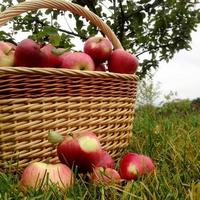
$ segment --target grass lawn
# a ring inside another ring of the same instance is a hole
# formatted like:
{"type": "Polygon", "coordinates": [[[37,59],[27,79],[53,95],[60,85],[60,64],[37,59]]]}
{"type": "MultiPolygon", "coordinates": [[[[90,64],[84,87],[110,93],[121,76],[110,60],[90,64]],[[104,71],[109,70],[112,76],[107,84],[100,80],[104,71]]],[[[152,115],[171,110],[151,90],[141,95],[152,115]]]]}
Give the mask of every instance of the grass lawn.
{"type": "Polygon", "coordinates": [[[87,182],[85,178],[81,176],[78,176],[73,186],[67,191],[59,191],[55,186],[51,185],[44,191],[38,190],[30,190],[26,195],[21,192],[19,188],[19,183],[20,173],[6,173],[0,172],[0,200],[29,200],[55,200],[59,199],[70,200],[97,200],[113,200],[117,199],[122,200],[157,200],[200,200],[200,110],[192,111],[187,103],[181,103],[177,104],[167,104],[158,109],[151,106],[146,106],[136,110],[136,117],[134,121],[133,134],[131,143],[127,151],[131,151],[148,155],[153,159],[157,167],[157,170],[155,174],[145,177],[140,177],[137,181],[123,182],[123,184],[114,186],[108,185],[95,185],[87,182]]]}

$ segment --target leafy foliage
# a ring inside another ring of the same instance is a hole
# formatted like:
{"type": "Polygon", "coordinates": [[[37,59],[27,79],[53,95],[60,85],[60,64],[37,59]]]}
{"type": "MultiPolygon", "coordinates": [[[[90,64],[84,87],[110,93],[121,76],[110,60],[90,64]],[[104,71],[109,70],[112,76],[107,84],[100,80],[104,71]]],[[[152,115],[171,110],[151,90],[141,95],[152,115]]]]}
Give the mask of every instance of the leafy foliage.
{"type": "MultiPolygon", "coordinates": [[[[182,1],[170,0],[161,1],[155,0],[138,0],[134,1],[130,0],[108,0],[104,1],[100,0],[73,0],[72,2],[76,3],[88,8],[103,19],[112,29],[121,42],[124,49],[136,54],[138,56],[140,63],[140,67],[137,74],[141,77],[144,77],[151,69],[155,69],[159,67],[159,62],[163,60],[168,61],[179,51],[182,49],[190,50],[191,35],[192,31],[195,31],[200,21],[200,14],[197,1],[180,0],[182,1]]],[[[40,41],[46,41],[50,40],[57,46],[64,46],[70,48],[72,47],[73,40],[75,37],[79,37],[83,40],[87,39],[90,36],[98,34],[101,31],[81,17],[71,13],[58,10],[47,10],[45,12],[37,11],[29,12],[22,16],[17,17],[10,23],[12,24],[10,33],[0,31],[0,39],[3,40],[15,41],[15,35],[17,31],[30,32],[31,37],[40,41]],[[54,28],[57,30],[50,38],[48,32],[46,32],[47,27],[54,28]],[[67,26],[60,23],[60,16],[64,17],[67,26]],[[71,22],[75,22],[75,26],[71,26],[71,22]]],[[[2,11],[16,3],[22,2],[23,0],[12,1],[10,0],[3,0],[0,4],[2,11]]]]}

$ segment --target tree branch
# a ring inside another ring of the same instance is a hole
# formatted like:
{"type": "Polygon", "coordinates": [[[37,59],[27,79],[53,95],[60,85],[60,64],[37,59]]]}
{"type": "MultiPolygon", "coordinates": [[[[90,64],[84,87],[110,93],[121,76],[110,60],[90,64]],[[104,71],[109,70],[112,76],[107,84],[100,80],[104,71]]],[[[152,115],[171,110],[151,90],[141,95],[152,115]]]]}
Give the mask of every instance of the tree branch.
{"type": "Polygon", "coordinates": [[[123,41],[124,35],[124,28],[125,20],[125,16],[122,4],[122,2],[123,1],[119,0],[119,4],[121,17],[120,29],[119,40],[122,41],[123,41]]]}
{"type": "Polygon", "coordinates": [[[78,34],[74,32],[69,31],[62,29],[58,28],[58,31],[72,35],[80,38],[84,40],[88,39],[87,38],[78,34]]]}
{"type": "MultiPolygon", "coordinates": [[[[72,35],[80,38],[84,40],[88,39],[87,38],[79,35],[80,34],[74,33],[76,32],[69,31],[59,28],[58,27],[58,31],[72,35]]],[[[47,25],[41,21],[37,19],[35,20],[37,24],[38,23],[44,27],[45,26],[47,25]]]]}
{"type": "Polygon", "coordinates": [[[136,58],[137,57],[145,53],[150,52],[153,50],[157,50],[161,48],[169,47],[170,46],[174,46],[174,44],[165,44],[167,45],[162,45],[156,46],[149,48],[146,50],[140,53],[136,54],[136,58]]]}

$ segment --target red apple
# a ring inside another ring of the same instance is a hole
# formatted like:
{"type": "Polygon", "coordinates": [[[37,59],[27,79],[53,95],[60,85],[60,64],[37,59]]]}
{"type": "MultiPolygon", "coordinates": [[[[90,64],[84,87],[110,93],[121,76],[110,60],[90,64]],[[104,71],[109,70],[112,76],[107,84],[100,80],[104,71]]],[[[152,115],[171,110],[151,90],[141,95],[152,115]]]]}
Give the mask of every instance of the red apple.
{"type": "Polygon", "coordinates": [[[101,63],[97,64],[95,66],[95,71],[106,71],[106,68],[105,64],[101,63]]]}
{"type": "Polygon", "coordinates": [[[35,162],[30,164],[24,169],[24,170],[21,177],[20,184],[22,190],[25,191],[29,188],[31,188],[31,187],[36,189],[45,187],[45,184],[57,184],[58,188],[64,189],[68,188],[73,182],[73,174],[70,168],[65,165],[60,163],[56,164],[48,164],[41,162],[35,162]]]}
{"type": "Polygon", "coordinates": [[[135,73],[138,67],[138,60],[136,56],[135,55],[128,52],[122,49],[117,49],[113,51],[108,61],[108,70],[111,72],[119,73],[123,73],[130,74],[135,73]]]}
{"type": "Polygon", "coordinates": [[[119,173],[114,169],[112,168],[96,167],[95,167],[93,171],[90,175],[90,177],[92,181],[93,182],[98,183],[100,182],[112,184],[110,183],[119,183],[121,182],[121,178],[119,173]]]}
{"type": "MultiPolygon", "coordinates": [[[[98,163],[101,157],[100,158],[101,145],[98,138],[95,133],[89,131],[85,131],[85,132],[76,133],[71,136],[67,136],[61,140],[60,138],[57,148],[57,154],[61,162],[67,164],[70,168],[77,167],[78,171],[83,173],[92,171],[93,167],[98,163]]],[[[49,138],[52,138],[52,134],[56,137],[57,137],[55,132],[50,132],[49,138]]]]}
{"type": "Polygon", "coordinates": [[[58,51],[57,48],[50,44],[48,44],[44,45],[41,49],[41,50],[46,56],[46,57],[43,62],[41,66],[42,67],[59,67],[60,65],[60,58],[58,53],[56,52],[58,51]]]}
{"type": "Polygon", "coordinates": [[[23,39],[17,46],[15,52],[15,64],[16,66],[33,67],[40,67],[44,61],[45,57],[45,55],[40,49],[40,45],[36,43],[36,42],[31,39],[23,39]]]}
{"type": "MultiPolygon", "coordinates": [[[[60,66],[66,56],[71,53],[73,52],[69,51],[64,51],[64,49],[62,53],[61,52],[59,56],[60,66]]],[[[62,51],[62,49],[59,50],[62,51]]]]}
{"type": "Polygon", "coordinates": [[[7,66],[14,66],[14,55],[15,47],[17,47],[13,44],[7,42],[1,41],[0,42],[0,67],[7,66]]]}
{"type": "Polygon", "coordinates": [[[95,65],[92,59],[88,54],[81,52],[73,52],[63,55],[62,58],[61,67],[64,68],[80,70],[89,70],[93,71],[95,67],[95,65]]]}
{"type": "Polygon", "coordinates": [[[111,168],[115,169],[113,168],[115,168],[115,163],[113,159],[107,151],[102,149],[100,152],[100,158],[101,158],[97,164],[94,166],[98,167],[111,168]]]}
{"type": "Polygon", "coordinates": [[[110,41],[107,38],[99,36],[93,36],[95,37],[91,37],[85,41],[84,46],[84,52],[91,56],[95,63],[100,63],[105,61],[110,57],[112,50],[112,45],[110,41]]]}
{"type": "Polygon", "coordinates": [[[155,170],[155,166],[151,158],[147,156],[141,154],[131,153],[127,153],[122,159],[120,162],[120,174],[122,179],[129,180],[137,180],[138,176],[143,176],[153,172],[155,170]]]}

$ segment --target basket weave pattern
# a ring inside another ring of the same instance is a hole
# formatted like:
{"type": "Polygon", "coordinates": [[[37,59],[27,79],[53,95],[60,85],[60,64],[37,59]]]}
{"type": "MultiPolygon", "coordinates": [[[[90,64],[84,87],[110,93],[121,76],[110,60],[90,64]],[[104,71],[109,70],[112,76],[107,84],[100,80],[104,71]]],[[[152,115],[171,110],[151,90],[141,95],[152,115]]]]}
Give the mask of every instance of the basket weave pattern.
{"type": "MultiPolygon", "coordinates": [[[[134,75],[121,74],[104,72],[94,72],[62,69],[15,67],[1,67],[0,72],[0,168],[7,168],[11,166],[20,168],[24,168],[29,163],[33,161],[42,161],[59,162],[56,153],[56,147],[47,141],[47,134],[49,130],[53,130],[57,131],[63,135],[73,132],[86,130],[90,130],[96,132],[104,148],[109,151],[113,158],[118,159],[123,150],[128,146],[132,131],[132,127],[134,116],[134,108],[136,96],[137,77],[134,75]]],[[[77,5],[60,0],[52,1],[42,0],[24,2],[0,14],[0,25],[11,19],[12,17],[28,10],[32,10],[42,8],[54,8],[71,11],[85,17],[101,28],[112,42],[115,48],[121,48],[121,45],[111,30],[97,16],[77,5]]]]}

